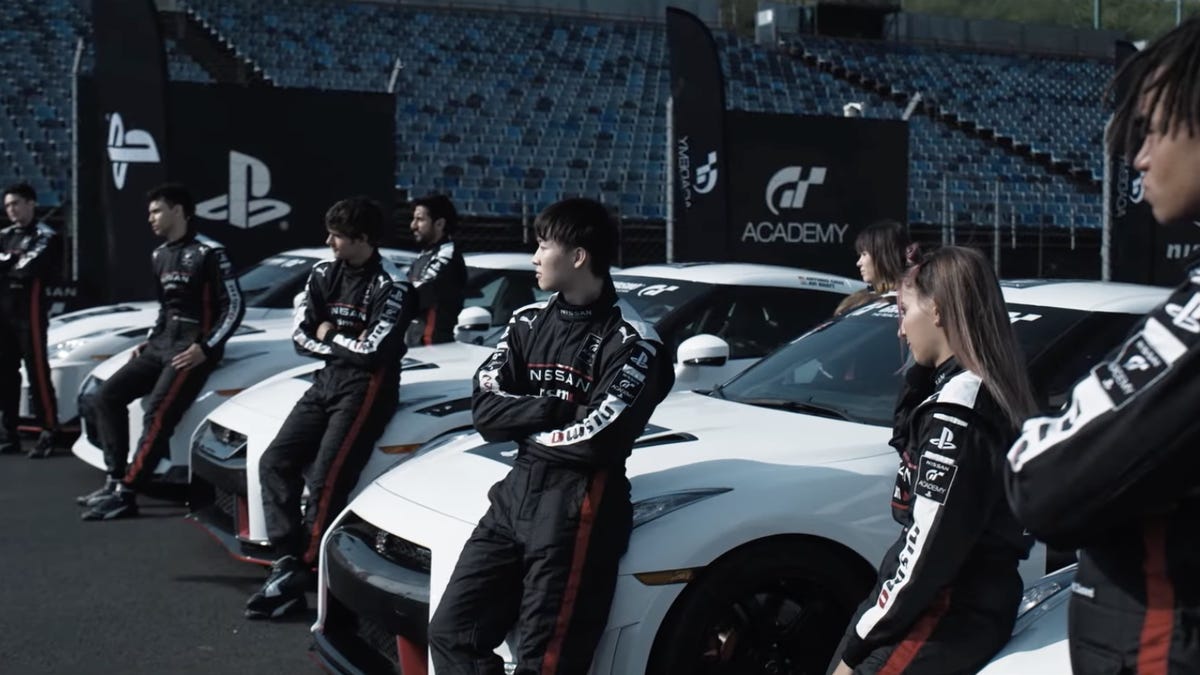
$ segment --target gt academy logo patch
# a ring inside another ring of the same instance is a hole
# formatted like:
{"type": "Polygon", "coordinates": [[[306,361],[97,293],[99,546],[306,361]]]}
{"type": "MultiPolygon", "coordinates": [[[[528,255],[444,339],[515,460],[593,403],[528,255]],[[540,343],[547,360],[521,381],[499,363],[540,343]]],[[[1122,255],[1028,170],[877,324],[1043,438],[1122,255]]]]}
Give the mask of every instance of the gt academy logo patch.
{"type": "Polygon", "coordinates": [[[943,505],[949,493],[958,468],[954,464],[924,456],[920,460],[917,474],[918,480],[914,491],[916,495],[932,500],[943,505]]]}
{"type": "Polygon", "coordinates": [[[1094,370],[1095,375],[1116,409],[1122,407],[1129,399],[1164,375],[1168,368],[1168,364],[1148,343],[1144,337],[1138,336],[1125,345],[1117,357],[1111,361],[1098,365],[1094,370]]]}

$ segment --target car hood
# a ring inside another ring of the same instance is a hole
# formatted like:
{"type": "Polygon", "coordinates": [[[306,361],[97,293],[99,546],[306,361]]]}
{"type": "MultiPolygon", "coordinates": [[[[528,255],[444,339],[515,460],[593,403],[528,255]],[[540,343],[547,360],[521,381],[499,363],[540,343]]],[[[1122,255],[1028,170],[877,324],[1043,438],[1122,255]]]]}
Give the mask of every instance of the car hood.
{"type": "MultiPolygon", "coordinates": [[[[410,349],[403,360],[400,393],[401,404],[408,399],[419,398],[430,401],[443,397],[469,395],[470,387],[469,382],[480,364],[492,352],[489,348],[461,343],[448,343],[410,349]]],[[[323,362],[315,361],[311,364],[293,369],[238,394],[231,402],[252,412],[274,418],[285,418],[297,400],[312,383],[318,370],[323,367],[323,362]]]]}
{"type": "MultiPolygon", "coordinates": [[[[240,361],[260,357],[273,350],[282,349],[292,350],[290,336],[293,330],[290,319],[259,319],[251,323],[244,322],[239,328],[239,332],[226,342],[220,368],[231,368],[240,361]]],[[[101,362],[92,372],[94,376],[105,380],[112,376],[118,369],[130,360],[134,347],[130,347],[101,362]]]]}
{"type": "MultiPolygon", "coordinates": [[[[690,469],[712,461],[737,459],[736,468],[721,476],[722,487],[754,486],[764,472],[780,465],[820,465],[894,453],[887,444],[891,429],[810,415],[756,407],[689,392],[671,394],[658,408],[626,464],[635,501],[670,491],[711,486],[712,474],[690,469]]],[[[486,443],[475,433],[423,452],[377,479],[377,487],[465,522],[475,522],[487,507],[487,488],[506,474],[517,456],[514,443],[486,443]]]]}
{"type": "Polygon", "coordinates": [[[123,330],[152,326],[157,316],[158,304],[154,302],[129,302],[110,305],[106,305],[68,313],[51,319],[47,328],[47,344],[52,345],[71,340],[123,330]]]}

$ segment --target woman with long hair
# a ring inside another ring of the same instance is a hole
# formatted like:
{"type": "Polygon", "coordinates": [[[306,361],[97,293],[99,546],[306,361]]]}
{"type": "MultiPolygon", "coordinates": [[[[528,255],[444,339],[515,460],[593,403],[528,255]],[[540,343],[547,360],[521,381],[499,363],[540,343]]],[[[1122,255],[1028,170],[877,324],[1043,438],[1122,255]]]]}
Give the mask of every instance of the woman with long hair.
{"type": "Polygon", "coordinates": [[[893,220],[884,220],[872,224],[860,231],[855,240],[856,265],[863,280],[868,284],[867,288],[849,295],[840,303],[833,315],[837,316],[896,291],[906,268],[919,254],[919,246],[911,242],[903,226],[893,220]]]}
{"type": "Polygon", "coordinates": [[[997,280],[985,258],[974,250],[947,246],[928,254],[905,275],[899,285],[900,335],[907,343],[915,363],[907,379],[909,388],[927,393],[914,408],[904,413],[899,447],[901,459],[891,506],[893,516],[904,529],[882,561],[875,588],[858,610],[847,631],[833,673],[876,673],[953,674],[975,672],[988,662],[1009,638],[1022,592],[1018,566],[1032,545],[1006,504],[1002,472],[1003,458],[1021,423],[1035,408],[1028,378],[997,280]]]}

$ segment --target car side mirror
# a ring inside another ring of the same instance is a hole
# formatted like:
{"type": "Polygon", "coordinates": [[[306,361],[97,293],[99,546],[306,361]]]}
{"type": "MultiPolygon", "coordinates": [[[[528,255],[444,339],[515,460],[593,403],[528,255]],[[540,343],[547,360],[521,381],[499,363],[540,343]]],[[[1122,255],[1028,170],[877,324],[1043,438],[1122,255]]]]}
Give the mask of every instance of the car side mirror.
{"type": "Polygon", "coordinates": [[[729,361],[730,347],[726,341],[716,336],[708,334],[700,334],[689,338],[679,345],[677,352],[678,363],[682,366],[688,367],[711,366],[723,366],[729,361]]]}
{"type": "Polygon", "coordinates": [[[492,316],[489,311],[481,307],[476,306],[463,308],[459,313],[454,331],[455,340],[465,342],[478,344],[486,333],[491,329],[492,316]]]}

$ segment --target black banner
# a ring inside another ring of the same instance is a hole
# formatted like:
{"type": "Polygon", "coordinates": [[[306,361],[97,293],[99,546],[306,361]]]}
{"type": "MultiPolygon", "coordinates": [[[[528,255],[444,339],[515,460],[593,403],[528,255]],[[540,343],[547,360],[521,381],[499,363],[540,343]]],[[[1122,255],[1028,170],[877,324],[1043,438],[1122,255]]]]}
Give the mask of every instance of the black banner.
{"type": "Polygon", "coordinates": [[[337,199],[364,193],[381,203],[385,213],[391,214],[395,173],[394,98],[385,94],[174,82],[170,86],[170,141],[178,156],[188,158],[172,165],[172,178],[187,185],[197,200],[196,228],[224,244],[238,268],[286,248],[322,246],[325,239],[324,213],[337,199]]]}
{"type": "Polygon", "coordinates": [[[730,177],[724,143],[724,121],[725,113],[724,82],[716,46],[711,34],[699,17],[677,8],[667,7],[667,32],[670,61],[672,112],[671,164],[674,175],[673,259],[677,261],[722,260],[729,255],[723,245],[728,219],[728,186],[730,177]]]}
{"type": "Polygon", "coordinates": [[[731,111],[727,114],[729,147],[734,149],[730,162],[731,219],[721,242],[731,260],[788,265],[857,277],[853,244],[859,229],[884,218],[907,222],[908,123],[897,120],[804,116],[731,111]]]}
{"type": "MultiPolygon", "coordinates": [[[[153,0],[94,0],[92,10],[96,50],[94,115],[100,120],[100,139],[80,147],[83,152],[100,152],[104,158],[104,169],[98,172],[104,184],[100,191],[101,208],[97,218],[87,226],[101,229],[80,233],[80,250],[95,251],[101,245],[109,260],[147,259],[156,243],[147,223],[146,192],[167,180],[165,87],[167,79],[166,63],[153,0]]],[[[117,275],[107,280],[113,296],[125,298],[147,298],[153,296],[153,288],[146,285],[145,278],[117,275]]]]}
{"type": "MultiPolygon", "coordinates": [[[[285,249],[323,246],[326,235],[323,218],[327,209],[338,199],[363,193],[379,201],[387,214],[392,212],[394,180],[394,98],[385,94],[173,82],[168,86],[169,128],[167,139],[175,156],[169,179],[185,183],[197,201],[196,229],[224,244],[235,266],[239,268],[285,249]]],[[[112,176],[107,155],[89,151],[81,154],[81,239],[80,282],[97,302],[152,298],[150,251],[162,241],[152,237],[146,218],[145,188],[128,196],[137,206],[136,215],[118,225],[109,222],[102,195],[112,176]],[[117,242],[116,250],[103,247],[103,241],[117,242]]],[[[81,113],[86,121],[98,106],[95,81],[81,77],[79,84],[81,113]]],[[[81,148],[87,148],[106,131],[100,125],[80,122],[81,148]]],[[[145,166],[129,167],[128,179],[145,166]]]]}

